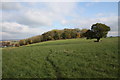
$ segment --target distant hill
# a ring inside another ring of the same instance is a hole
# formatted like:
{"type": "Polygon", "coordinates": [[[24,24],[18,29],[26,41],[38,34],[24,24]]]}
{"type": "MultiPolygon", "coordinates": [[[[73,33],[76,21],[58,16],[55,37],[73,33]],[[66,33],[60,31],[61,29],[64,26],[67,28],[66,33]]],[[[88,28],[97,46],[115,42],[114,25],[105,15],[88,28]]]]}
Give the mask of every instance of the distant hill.
{"type": "Polygon", "coordinates": [[[17,41],[22,39],[2,39],[4,40],[0,40],[1,41],[17,41]]]}

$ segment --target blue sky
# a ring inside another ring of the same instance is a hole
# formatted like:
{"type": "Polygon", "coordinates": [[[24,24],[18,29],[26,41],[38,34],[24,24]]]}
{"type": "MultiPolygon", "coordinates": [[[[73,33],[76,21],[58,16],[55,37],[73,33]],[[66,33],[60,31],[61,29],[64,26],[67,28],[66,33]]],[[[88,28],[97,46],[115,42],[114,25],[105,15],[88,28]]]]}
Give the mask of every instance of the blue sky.
{"type": "Polygon", "coordinates": [[[2,26],[2,30],[0,33],[2,33],[2,38],[5,39],[22,39],[30,37],[36,35],[38,35],[53,29],[75,28],[79,28],[81,29],[85,28],[90,29],[91,25],[97,23],[103,23],[111,27],[111,31],[109,32],[108,36],[117,36],[118,34],[118,3],[116,2],[3,2],[1,7],[0,12],[2,15],[0,19],[2,19],[0,23],[2,26]]]}
{"type": "Polygon", "coordinates": [[[88,2],[84,3],[79,3],[79,7],[81,7],[85,8],[85,12],[84,12],[83,16],[86,16],[90,18],[97,17],[95,15],[99,13],[106,14],[108,14],[108,17],[110,13],[115,13],[113,14],[117,15],[117,11],[118,11],[117,7],[117,3],[115,2],[94,2],[86,3],[88,2]]]}

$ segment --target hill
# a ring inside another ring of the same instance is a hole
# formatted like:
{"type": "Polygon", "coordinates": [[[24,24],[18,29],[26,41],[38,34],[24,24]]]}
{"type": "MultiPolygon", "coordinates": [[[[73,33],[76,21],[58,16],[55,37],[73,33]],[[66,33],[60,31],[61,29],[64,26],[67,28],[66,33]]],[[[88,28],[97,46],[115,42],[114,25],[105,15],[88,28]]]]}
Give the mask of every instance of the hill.
{"type": "Polygon", "coordinates": [[[83,38],[79,39],[72,39],[62,40],[50,41],[23,46],[18,47],[14,48],[12,47],[11,49],[10,47],[2,49],[3,52],[2,55],[3,60],[2,58],[3,63],[2,66],[2,70],[3,78],[116,78],[118,73],[118,39],[117,37],[115,38],[103,38],[101,42],[97,43],[98,42],[93,42],[93,40],[87,40],[83,38]]]}

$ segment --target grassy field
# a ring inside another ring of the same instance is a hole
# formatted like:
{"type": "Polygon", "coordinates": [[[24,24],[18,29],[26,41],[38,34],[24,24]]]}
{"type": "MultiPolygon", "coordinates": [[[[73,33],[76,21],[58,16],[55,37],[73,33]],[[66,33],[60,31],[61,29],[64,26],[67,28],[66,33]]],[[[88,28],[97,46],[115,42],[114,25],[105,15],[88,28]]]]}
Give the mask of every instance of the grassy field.
{"type": "Polygon", "coordinates": [[[116,78],[118,73],[118,38],[103,38],[101,42],[94,42],[94,40],[78,39],[59,40],[55,41],[51,41],[33,44],[31,45],[14,48],[5,48],[3,49],[2,58],[3,63],[2,64],[2,70],[3,70],[2,74],[3,78],[116,78]]]}

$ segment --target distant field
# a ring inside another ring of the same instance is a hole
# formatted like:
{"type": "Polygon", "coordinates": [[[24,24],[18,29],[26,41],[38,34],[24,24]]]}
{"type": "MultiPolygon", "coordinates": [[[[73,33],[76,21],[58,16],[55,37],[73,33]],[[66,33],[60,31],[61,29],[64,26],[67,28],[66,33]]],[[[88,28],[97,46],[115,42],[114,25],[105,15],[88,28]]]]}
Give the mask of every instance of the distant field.
{"type": "Polygon", "coordinates": [[[31,45],[14,48],[4,48],[3,51],[2,56],[3,62],[2,67],[3,73],[2,71],[3,77],[4,78],[116,78],[118,73],[118,38],[103,38],[101,42],[94,42],[94,40],[78,39],[59,40],[55,41],[51,41],[33,44],[31,45]]]}

